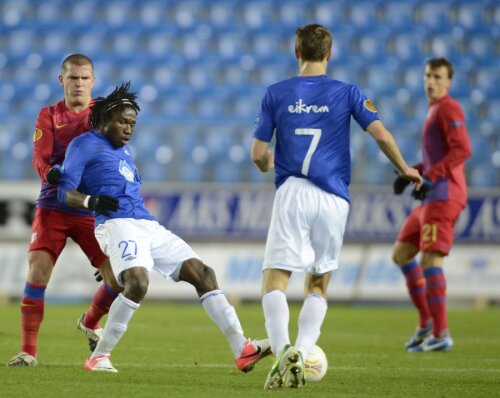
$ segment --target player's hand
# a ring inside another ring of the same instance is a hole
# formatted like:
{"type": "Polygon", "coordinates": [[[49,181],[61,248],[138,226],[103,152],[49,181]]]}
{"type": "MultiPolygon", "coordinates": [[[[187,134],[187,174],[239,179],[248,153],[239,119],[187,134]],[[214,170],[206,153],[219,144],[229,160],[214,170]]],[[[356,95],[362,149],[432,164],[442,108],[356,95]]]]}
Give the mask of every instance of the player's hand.
{"type": "Polygon", "coordinates": [[[61,166],[59,165],[53,165],[51,169],[47,172],[46,179],[49,184],[57,184],[62,173],[61,170],[61,166]]]}
{"type": "Polygon", "coordinates": [[[88,204],[88,208],[97,212],[101,213],[108,217],[111,216],[111,212],[116,212],[119,208],[119,203],[118,199],[108,195],[92,195],[89,199],[88,204]]]}
{"type": "Polygon", "coordinates": [[[419,172],[416,168],[408,167],[403,171],[399,172],[400,177],[410,181],[413,185],[414,186],[414,190],[418,191],[422,185],[423,183],[423,179],[419,172]]]}
{"type": "Polygon", "coordinates": [[[103,277],[99,270],[98,270],[94,273],[95,279],[98,283],[99,282],[103,281],[103,277]]]}
{"type": "Polygon", "coordinates": [[[418,200],[424,200],[432,189],[433,189],[433,184],[431,180],[426,177],[423,177],[423,183],[419,190],[414,189],[412,192],[412,197],[418,200]]]}
{"type": "Polygon", "coordinates": [[[411,182],[411,181],[400,176],[399,176],[394,180],[393,185],[393,190],[394,194],[399,195],[401,195],[406,188],[411,182]]]}

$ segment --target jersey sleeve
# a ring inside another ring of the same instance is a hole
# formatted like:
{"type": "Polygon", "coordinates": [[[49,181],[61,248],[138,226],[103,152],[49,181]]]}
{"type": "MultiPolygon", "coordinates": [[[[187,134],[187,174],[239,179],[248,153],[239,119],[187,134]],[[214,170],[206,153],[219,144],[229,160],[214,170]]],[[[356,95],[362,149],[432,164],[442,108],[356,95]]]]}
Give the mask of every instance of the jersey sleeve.
{"type": "Polygon", "coordinates": [[[32,162],[35,171],[43,182],[46,183],[46,175],[52,166],[50,162],[53,152],[54,135],[53,128],[53,122],[49,112],[48,108],[43,108],[40,112],[35,123],[35,129],[33,139],[34,144],[32,162]]]}
{"type": "Polygon", "coordinates": [[[62,169],[63,171],[59,183],[57,197],[60,202],[65,203],[67,191],[76,190],[80,184],[85,167],[90,159],[90,152],[84,139],[76,138],[69,145],[67,149],[65,158],[62,169]]]}
{"type": "Polygon", "coordinates": [[[361,91],[357,86],[351,85],[351,104],[352,114],[354,118],[364,131],[369,125],[369,124],[376,120],[380,120],[377,110],[373,104],[361,91]]]}
{"type": "Polygon", "coordinates": [[[259,114],[255,122],[256,126],[252,137],[265,142],[270,142],[272,138],[275,129],[274,116],[274,108],[273,104],[272,97],[270,90],[268,89],[262,101],[261,105],[261,109],[259,114]]]}
{"type": "Polygon", "coordinates": [[[441,108],[437,118],[441,128],[444,133],[448,148],[447,154],[428,171],[427,177],[433,181],[440,177],[449,176],[453,168],[463,163],[472,153],[469,139],[466,127],[464,113],[457,102],[452,102],[448,105],[441,108]]]}

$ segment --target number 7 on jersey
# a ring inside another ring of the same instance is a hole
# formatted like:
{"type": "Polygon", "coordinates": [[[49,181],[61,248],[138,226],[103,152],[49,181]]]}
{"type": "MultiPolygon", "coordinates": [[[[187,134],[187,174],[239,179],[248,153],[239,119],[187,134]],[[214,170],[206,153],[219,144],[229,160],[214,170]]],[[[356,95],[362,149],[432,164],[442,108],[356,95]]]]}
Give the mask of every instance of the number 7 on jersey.
{"type": "Polygon", "coordinates": [[[302,165],[301,173],[305,176],[307,176],[309,171],[311,159],[314,153],[317,148],[322,133],[321,129],[301,128],[295,130],[295,135],[311,135],[313,136],[302,165]]]}

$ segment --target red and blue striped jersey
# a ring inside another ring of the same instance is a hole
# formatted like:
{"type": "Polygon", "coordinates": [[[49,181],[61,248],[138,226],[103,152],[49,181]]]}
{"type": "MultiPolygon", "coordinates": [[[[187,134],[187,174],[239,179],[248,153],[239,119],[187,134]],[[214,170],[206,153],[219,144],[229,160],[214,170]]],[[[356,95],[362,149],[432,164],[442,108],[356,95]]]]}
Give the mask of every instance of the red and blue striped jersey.
{"type": "Polygon", "coordinates": [[[424,124],[422,137],[423,174],[433,181],[434,188],[425,199],[424,203],[440,200],[453,200],[465,206],[467,199],[467,191],[465,171],[465,162],[472,152],[466,126],[464,114],[458,102],[450,96],[446,96],[430,104],[426,119],[424,124]]]}
{"type": "Polygon", "coordinates": [[[90,107],[81,112],[76,113],[67,108],[64,99],[55,104],[41,109],[35,124],[35,130],[33,139],[34,145],[32,162],[35,170],[42,182],[41,191],[36,203],[36,207],[53,210],[58,210],[88,216],[94,213],[87,209],[78,209],[70,208],[57,200],[57,184],[49,184],[46,180],[46,175],[53,165],[62,165],[68,145],[74,138],[92,129],[89,123],[88,119],[90,107]]]}

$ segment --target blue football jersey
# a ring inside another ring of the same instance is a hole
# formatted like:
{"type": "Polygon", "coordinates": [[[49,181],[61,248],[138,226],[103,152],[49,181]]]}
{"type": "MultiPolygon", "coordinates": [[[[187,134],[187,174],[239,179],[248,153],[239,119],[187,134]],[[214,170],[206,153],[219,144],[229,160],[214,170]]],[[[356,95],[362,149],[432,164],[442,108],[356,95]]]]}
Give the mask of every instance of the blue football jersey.
{"type": "Polygon", "coordinates": [[[63,173],[59,182],[58,198],[61,202],[65,202],[66,194],[69,190],[77,190],[88,195],[98,195],[102,194],[109,195],[119,200],[119,209],[108,217],[100,213],[96,213],[96,224],[101,224],[109,218],[127,218],[155,220],[146,208],[140,192],[141,178],[133,161],[129,147],[126,145],[120,148],[113,146],[109,140],[98,132],[94,130],[74,138],[68,147],[63,165],[63,173]]]}
{"type": "Polygon", "coordinates": [[[379,119],[376,109],[363,93],[354,85],[341,82],[330,78],[326,75],[319,76],[295,77],[269,86],[262,101],[261,110],[256,122],[256,126],[253,137],[262,141],[270,142],[275,132],[276,136],[275,158],[276,184],[277,189],[289,176],[305,178],[324,190],[337,195],[349,201],[349,187],[351,175],[350,140],[350,121],[352,116],[364,130],[374,121],[379,119]]]}

